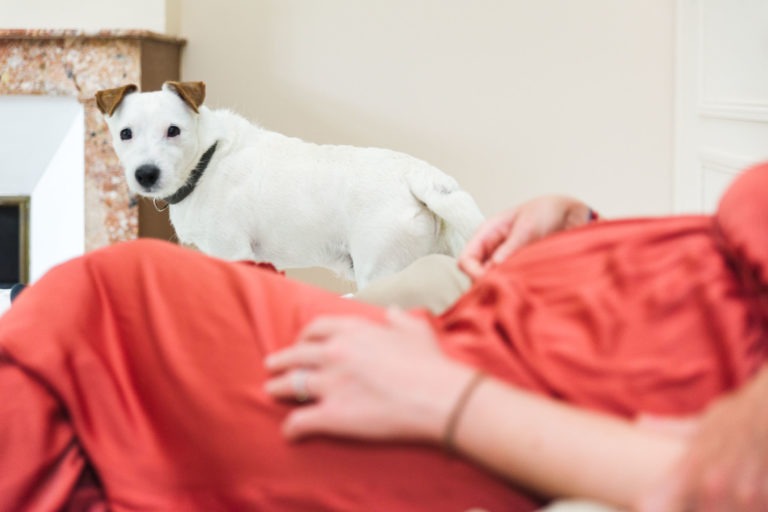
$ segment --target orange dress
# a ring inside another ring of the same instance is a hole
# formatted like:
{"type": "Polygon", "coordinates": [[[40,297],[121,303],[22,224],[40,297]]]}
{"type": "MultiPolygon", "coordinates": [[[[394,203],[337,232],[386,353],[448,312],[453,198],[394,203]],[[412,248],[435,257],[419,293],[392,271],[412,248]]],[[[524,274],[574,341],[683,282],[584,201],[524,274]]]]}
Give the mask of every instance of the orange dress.
{"type": "MultiPolygon", "coordinates": [[[[353,314],[383,320],[382,309],[340,298],[246,263],[228,263],[163,242],[142,240],[99,250],[58,267],[24,291],[0,322],[0,510],[149,510],[404,511],[485,509],[490,511],[533,510],[541,501],[486,471],[432,447],[399,443],[373,443],[321,438],[293,444],[283,441],[280,424],[292,405],[276,403],[263,392],[263,355],[289,345],[305,324],[319,314],[353,314]]],[[[628,417],[644,412],[689,414],[700,410],[712,399],[743,384],[766,360],[766,266],[768,258],[768,164],[746,171],[729,190],[716,215],[604,222],[553,236],[521,250],[477,283],[445,315],[430,318],[444,351],[511,383],[580,406],[628,417]]]]}

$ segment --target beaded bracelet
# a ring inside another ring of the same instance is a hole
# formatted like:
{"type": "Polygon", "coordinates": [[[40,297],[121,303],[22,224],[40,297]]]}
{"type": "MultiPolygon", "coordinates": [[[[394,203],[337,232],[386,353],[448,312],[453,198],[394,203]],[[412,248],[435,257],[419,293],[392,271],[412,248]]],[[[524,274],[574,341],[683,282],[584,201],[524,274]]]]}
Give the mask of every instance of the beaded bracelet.
{"type": "Polygon", "coordinates": [[[454,440],[455,434],[460,420],[462,416],[467,403],[474,391],[485,377],[484,372],[477,370],[462,391],[455,404],[449,416],[444,430],[443,441],[443,447],[450,452],[455,452],[454,440]]]}

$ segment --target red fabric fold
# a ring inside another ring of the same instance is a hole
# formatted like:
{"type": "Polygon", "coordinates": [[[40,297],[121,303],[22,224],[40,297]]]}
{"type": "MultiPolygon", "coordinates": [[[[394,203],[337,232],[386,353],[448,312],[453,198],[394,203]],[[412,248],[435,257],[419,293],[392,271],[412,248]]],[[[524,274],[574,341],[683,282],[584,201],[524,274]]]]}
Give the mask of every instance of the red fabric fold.
{"type": "MultiPolygon", "coordinates": [[[[474,507],[490,510],[532,510],[541,502],[482,469],[429,447],[398,444],[373,444],[324,439],[289,445],[279,430],[289,406],[272,401],[263,391],[263,355],[288,345],[310,320],[321,314],[352,314],[383,321],[385,311],[311,288],[254,265],[221,261],[159,241],[140,241],[113,246],[60,266],[24,292],[0,323],[0,510],[59,510],[81,497],[86,506],[101,506],[105,499],[111,510],[464,510],[474,507]],[[97,473],[104,499],[89,493],[94,483],[81,479],[90,466],[97,473]]],[[[478,282],[449,312],[431,320],[447,353],[530,391],[615,415],[696,413],[719,395],[745,383],[766,360],[766,330],[762,305],[768,256],[768,163],[745,172],[727,192],[716,215],[598,222],[542,240],[523,249],[478,282]]]]}

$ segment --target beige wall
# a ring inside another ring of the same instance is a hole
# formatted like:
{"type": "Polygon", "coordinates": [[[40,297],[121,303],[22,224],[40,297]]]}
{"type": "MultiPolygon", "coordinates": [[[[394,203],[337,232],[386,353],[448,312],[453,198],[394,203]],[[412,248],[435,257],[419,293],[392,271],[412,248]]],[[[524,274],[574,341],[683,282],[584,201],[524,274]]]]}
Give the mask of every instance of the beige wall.
{"type": "MultiPolygon", "coordinates": [[[[59,10],[60,22],[87,28],[124,28],[129,21],[149,30],[168,30],[188,39],[182,66],[183,79],[207,81],[209,106],[231,107],[268,128],[317,142],[378,146],[405,151],[430,162],[456,177],[476,198],[487,215],[540,193],[563,192],[584,198],[608,216],[665,213],[672,209],[674,22],[675,0],[220,0],[119,2],[114,0],[27,0],[13,4],[35,7],[21,17],[17,7],[14,19],[35,25],[52,23],[45,6],[59,10]],[[88,6],[73,18],[73,5],[88,6]]],[[[8,19],[8,0],[0,0],[1,25],[8,19]]]]}
{"type": "Polygon", "coordinates": [[[178,30],[178,20],[180,0],[133,0],[129,1],[113,0],[0,0],[0,28],[78,29],[91,31],[103,29],[140,29],[172,34],[178,30]]]}
{"type": "Polygon", "coordinates": [[[190,41],[183,60],[183,77],[208,82],[210,104],[231,107],[269,128],[315,141],[389,147],[417,155],[455,176],[474,194],[487,214],[533,195],[555,191],[584,196],[609,215],[664,212],[671,210],[674,1],[670,0],[230,0],[200,0],[182,10],[180,32],[190,41]]]}

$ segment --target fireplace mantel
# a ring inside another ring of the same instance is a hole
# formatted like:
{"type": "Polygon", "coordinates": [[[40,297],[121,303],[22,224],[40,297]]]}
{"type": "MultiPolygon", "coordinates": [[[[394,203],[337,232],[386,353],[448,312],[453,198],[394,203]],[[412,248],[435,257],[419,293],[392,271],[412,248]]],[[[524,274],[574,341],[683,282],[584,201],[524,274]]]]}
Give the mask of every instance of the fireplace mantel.
{"type": "Polygon", "coordinates": [[[84,112],[85,251],[141,236],[173,237],[167,217],[154,211],[151,206],[132,197],[127,188],[121,167],[113,151],[107,127],[95,105],[94,94],[98,90],[135,82],[143,90],[157,90],[165,80],[179,80],[180,56],[185,40],[146,31],[105,31],[91,32],[72,30],[0,30],[0,95],[45,95],[74,97],[82,104],[84,112]]]}

